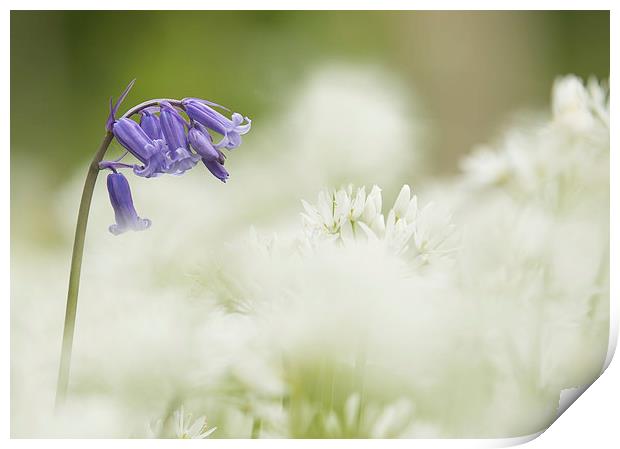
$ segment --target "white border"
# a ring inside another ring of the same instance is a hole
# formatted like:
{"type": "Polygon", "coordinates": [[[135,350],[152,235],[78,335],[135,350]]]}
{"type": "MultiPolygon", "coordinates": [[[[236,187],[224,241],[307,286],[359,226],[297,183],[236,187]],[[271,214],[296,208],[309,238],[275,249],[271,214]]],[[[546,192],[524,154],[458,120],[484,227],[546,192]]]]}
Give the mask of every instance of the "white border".
{"type": "MultiPolygon", "coordinates": [[[[207,9],[220,10],[238,9],[257,10],[283,9],[304,10],[331,9],[401,10],[410,9],[424,10],[467,9],[479,10],[542,9],[611,9],[611,48],[617,48],[617,37],[620,24],[611,1],[593,0],[586,2],[567,0],[561,2],[537,0],[507,1],[472,1],[466,2],[440,0],[430,1],[323,0],[305,1],[267,0],[256,2],[246,0],[208,1],[192,1],[178,0],[172,3],[160,0],[125,2],[111,0],[104,2],[92,2],[87,5],[77,1],[56,1],[51,6],[42,1],[7,1],[6,5],[15,10],[58,9],[120,9],[124,8],[170,10],[171,5],[177,10],[207,9]]],[[[616,408],[620,396],[617,380],[620,376],[619,364],[615,361],[595,384],[553,424],[542,437],[529,444],[539,448],[560,446],[589,445],[596,447],[616,447],[620,444],[616,408]]],[[[211,447],[236,447],[250,445],[257,447],[313,447],[317,444],[332,446],[378,447],[412,445],[427,447],[494,447],[524,443],[533,437],[517,439],[471,440],[323,440],[319,442],[312,440],[211,440],[207,442],[187,444],[207,444],[211,447]]],[[[9,157],[10,72],[4,69],[3,74],[5,87],[0,118],[1,134],[5,140],[4,150],[0,151],[4,173],[0,181],[2,207],[9,217],[10,182],[9,157]]],[[[9,361],[10,312],[9,307],[10,277],[10,229],[8,220],[1,220],[2,233],[5,237],[4,256],[1,260],[5,302],[2,352],[4,361],[9,361]]],[[[618,145],[616,121],[612,113],[611,168],[611,248],[618,249],[618,240],[613,229],[620,229],[618,213],[618,170],[620,166],[617,151],[618,145]]],[[[618,285],[611,276],[611,322],[609,364],[617,343],[618,327],[618,285]]],[[[9,437],[10,395],[8,362],[1,373],[3,388],[3,405],[0,425],[5,437],[9,437]]],[[[10,50],[10,15],[8,11],[3,18],[3,32],[2,59],[8,63],[10,50]]],[[[112,444],[148,447],[181,443],[176,441],[118,440],[112,444]]],[[[79,440],[44,440],[45,446],[81,447],[85,442],[79,440]]],[[[615,86],[618,63],[611,50],[610,86],[615,86]]],[[[611,251],[611,273],[618,273],[618,260],[616,251],[611,251]]],[[[11,440],[9,444],[17,446],[37,444],[39,440],[11,440]]],[[[105,440],[88,440],[87,445],[95,447],[105,447],[110,443],[105,440]]],[[[612,95],[612,111],[618,103],[612,95]]]]}

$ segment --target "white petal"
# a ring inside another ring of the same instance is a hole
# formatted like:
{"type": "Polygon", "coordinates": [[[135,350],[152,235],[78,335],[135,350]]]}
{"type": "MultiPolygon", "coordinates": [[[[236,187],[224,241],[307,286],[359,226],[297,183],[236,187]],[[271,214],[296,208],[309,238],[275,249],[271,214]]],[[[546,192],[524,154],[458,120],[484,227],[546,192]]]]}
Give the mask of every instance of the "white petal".
{"type": "Polygon", "coordinates": [[[408,222],[412,222],[415,221],[417,214],[417,208],[418,204],[416,195],[414,195],[409,203],[405,216],[404,216],[408,222]]]}
{"type": "Polygon", "coordinates": [[[377,234],[367,225],[363,222],[359,221],[355,223],[365,234],[368,239],[369,240],[374,241],[378,240],[377,234]]]}
{"type": "Polygon", "coordinates": [[[380,213],[382,209],[382,197],[381,190],[378,186],[374,185],[373,186],[370,193],[368,197],[368,201],[372,200],[375,206],[376,212],[380,213]]]}
{"type": "Polygon", "coordinates": [[[386,219],[385,230],[386,234],[390,234],[394,232],[394,229],[396,221],[396,215],[394,210],[390,210],[387,220],[386,219]]]}
{"type": "Polygon", "coordinates": [[[191,437],[189,438],[194,438],[200,435],[201,431],[204,427],[206,423],[206,417],[202,416],[199,418],[188,428],[186,433],[191,437]]]}
{"type": "Polygon", "coordinates": [[[394,204],[393,209],[397,216],[398,217],[403,217],[406,215],[407,209],[409,205],[411,194],[410,187],[405,184],[402,188],[394,204]]]}
{"type": "Polygon", "coordinates": [[[365,187],[361,187],[363,188],[358,189],[352,208],[352,218],[357,219],[361,216],[364,211],[365,207],[366,199],[365,187]]]}
{"type": "Polygon", "coordinates": [[[342,224],[340,230],[340,234],[343,241],[348,242],[352,241],[354,238],[353,229],[352,224],[350,220],[345,220],[342,224]]]}
{"type": "Polygon", "coordinates": [[[385,235],[386,228],[384,218],[385,217],[381,214],[380,214],[376,216],[371,225],[371,228],[377,235],[382,236],[380,235],[385,235]]]}
{"type": "Polygon", "coordinates": [[[369,224],[373,222],[378,212],[379,212],[376,208],[375,203],[369,199],[366,203],[364,209],[363,213],[362,218],[365,222],[369,224]]]}

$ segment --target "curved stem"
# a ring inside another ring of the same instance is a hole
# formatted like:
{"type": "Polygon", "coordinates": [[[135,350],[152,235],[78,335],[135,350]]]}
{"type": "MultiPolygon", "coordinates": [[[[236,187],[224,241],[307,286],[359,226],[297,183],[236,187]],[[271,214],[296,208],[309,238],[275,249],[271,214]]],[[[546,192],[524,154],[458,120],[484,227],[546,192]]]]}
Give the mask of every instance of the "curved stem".
{"type": "Polygon", "coordinates": [[[141,103],[128,110],[125,114],[123,114],[121,118],[128,118],[138,113],[142,110],[148,107],[155,106],[162,102],[167,102],[174,106],[181,108],[183,108],[182,101],[174,99],[161,98],[159,99],[152,99],[141,103]]]}
{"type": "Polygon", "coordinates": [[[69,284],[66,307],[59,373],[56,396],[56,406],[61,405],[65,398],[68,387],[71,357],[76,315],[78,294],[85,237],[90,206],[93,193],[99,169],[99,165],[113,138],[112,132],[107,132],[89,167],[83,189],[78,215],[71,262],[69,284]]]}

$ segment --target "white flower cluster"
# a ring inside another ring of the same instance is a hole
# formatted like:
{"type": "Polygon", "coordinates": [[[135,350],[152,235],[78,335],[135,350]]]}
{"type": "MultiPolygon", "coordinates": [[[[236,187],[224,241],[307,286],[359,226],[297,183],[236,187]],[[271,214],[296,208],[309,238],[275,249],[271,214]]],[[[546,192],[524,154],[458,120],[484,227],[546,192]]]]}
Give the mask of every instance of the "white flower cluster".
{"type": "Polygon", "coordinates": [[[332,192],[324,191],[319,193],[316,205],[312,205],[302,200],[304,211],[302,217],[308,238],[313,242],[324,240],[350,243],[360,239],[374,241],[381,240],[385,242],[386,246],[397,254],[410,253],[426,264],[431,256],[442,256],[455,250],[449,244],[454,244],[455,228],[448,213],[431,203],[420,209],[416,195],[412,195],[409,185],[403,186],[386,218],[382,212],[382,191],[377,185],[373,186],[367,196],[365,187],[357,188],[354,193],[353,185],[332,192]]]}
{"type": "Polygon", "coordinates": [[[609,127],[609,98],[607,86],[600,84],[595,78],[590,78],[586,86],[577,76],[570,75],[558,79],[553,86],[551,109],[554,123],[566,127],[566,131],[583,134],[590,132],[601,126],[609,127]]]}
{"type": "Polygon", "coordinates": [[[547,207],[561,209],[566,203],[574,200],[573,196],[580,193],[581,187],[599,189],[608,183],[609,111],[608,90],[592,78],[586,87],[575,75],[557,79],[553,87],[551,120],[545,124],[536,123],[528,128],[516,128],[508,132],[498,147],[483,146],[462,161],[461,165],[465,173],[464,183],[471,186],[486,188],[500,187],[516,198],[545,202],[547,207]]]}

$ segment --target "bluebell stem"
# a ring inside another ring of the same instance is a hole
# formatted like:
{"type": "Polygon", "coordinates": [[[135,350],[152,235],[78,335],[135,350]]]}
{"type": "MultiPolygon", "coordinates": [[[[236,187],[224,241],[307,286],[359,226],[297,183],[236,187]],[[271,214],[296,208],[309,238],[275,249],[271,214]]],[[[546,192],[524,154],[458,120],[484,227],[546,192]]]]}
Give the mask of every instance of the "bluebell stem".
{"type": "Polygon", "coordinates": [[[130,187],[126,178],[123,174],[116,172],[108,174],[107,181],[107,187],[111,203],[114,210],[116,223],[111,225],[109,229],[112,234],[118,235],[129,230],[140,231],[148,228],[151,224],[150,219],[143,219],[138,216],[133,203],[130,187]]]}
{"type": "Polygon", "coordinates": [[[57,406],[61,405],[67,393],[82,260],[90,204],[99,170],[108,169],[112,171],[107,180],[107,186],[115,217],[116,223],[109,227],[110,232],[117,235],[129,230],[144,230],[151,226],[150,220],[140,218],[135,211],[128,181],[118,170],[130,167],[137,176],[151,178],[166,174],[181,174],[190,169],[201,159],[214,176],[225,182],[229,175],[223,166],[225,157],[219,148],[235,149],[241,142],[241,136],[250,130],[251,122],[248,118],[236,113],[229,119],[211,107],[222,107],[206,100],[192,99],[181,100],[167,99],[153,99],[135,106],[116,120],[116,115],[121,104],[128,94],[135,81],[133,80],[114,103],[110,98],[110,111],[105,124],[106,134],[89,167],[80,202],[72,255],[56,399],[57,406]],[[121,162],[127,153],[115,160],[103,161],[104,155],[114,138],[131,153],[141,164],[129,164],[121,162]],[[214,145],[208,129],[223,134],[223,140],[214,145]],[[186,135],[187,123],[179,111],[184,111],[194,122],[186,135]],[[141,113],[140,125],[130,118],[141,113]],[[191,153],[189,141],[198,154],[191,153]]]}
{"type": "Polygon", "coordinates": [[[242,142],[241,136],[250,131],[251,127],[251,121],[248,117],[244,117],[238,113],[233,113],[231,119],[228,118],[210,106],[219,106],[207,101],[194,98],[187,98],[182,100],[182,103],[188,116],[192,119],[202,124],[208,128],[224,136],[221,142],[216,145],[217,148],[224,147],[228,149],[233,149],[238,147],[242,142]]]}

